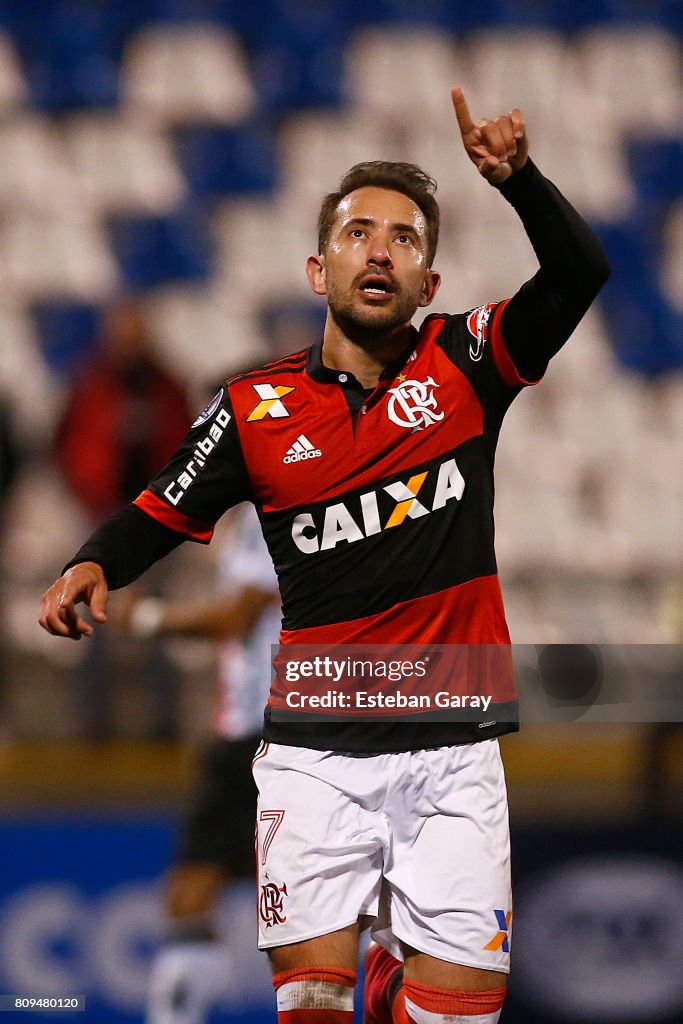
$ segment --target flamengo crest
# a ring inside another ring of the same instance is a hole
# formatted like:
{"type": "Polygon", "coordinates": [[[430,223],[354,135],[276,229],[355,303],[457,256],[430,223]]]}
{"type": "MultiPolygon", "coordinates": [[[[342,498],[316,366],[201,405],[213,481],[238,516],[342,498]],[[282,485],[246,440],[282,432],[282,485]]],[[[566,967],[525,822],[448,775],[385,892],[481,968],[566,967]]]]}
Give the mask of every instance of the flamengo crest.
{"type": "Polygon", "coordinates": [[[279,886],[272,881],[261,885],[261,890],[259,902],[259,914],[267,928],[280,924],[285,923],[287,919],[284,913],[283,897],[288,895],[286,885],[279,886]]]}
{"type": "Polygon", "coordinates": [[[414,432],[421,430],[443,419],[446,413],[437,411],[437,402],[433,392],[438,386],[430,376],[425,382],[413,380],[406,380],[388,391],[389,398],[387,412],[390,420],[400,426],[409,428],[414,432]]]}

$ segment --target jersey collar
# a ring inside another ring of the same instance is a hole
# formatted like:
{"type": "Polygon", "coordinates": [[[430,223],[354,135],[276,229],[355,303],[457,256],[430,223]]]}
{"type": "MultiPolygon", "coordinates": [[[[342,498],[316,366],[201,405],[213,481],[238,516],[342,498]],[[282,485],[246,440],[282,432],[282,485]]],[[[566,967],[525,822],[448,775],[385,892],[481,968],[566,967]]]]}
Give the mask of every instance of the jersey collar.
{"type": "MultiPolygon", "coordinates": [[[[308,348],[307,359],[307,372],[311,378],[321,383],[339,383],[344,384],[350,382],[360,385],[351,372],[342,371],[325,366],[322,360],[323,339],[308,348]]],[[[392,380],[401,371],[417,345],[419,338],[417,330],[412,328],[413,335],[409,348],[384,368],[379,380],[392,380]]]]}

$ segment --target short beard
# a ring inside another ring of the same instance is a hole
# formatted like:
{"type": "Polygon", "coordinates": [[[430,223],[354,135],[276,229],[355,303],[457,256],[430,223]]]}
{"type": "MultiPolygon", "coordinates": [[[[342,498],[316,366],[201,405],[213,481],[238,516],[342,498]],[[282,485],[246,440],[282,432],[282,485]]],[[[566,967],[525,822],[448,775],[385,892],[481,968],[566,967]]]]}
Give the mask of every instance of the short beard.
{"type": "Polygon", "coordinates": [[[334,296],[328,295],[328,306],[331,317],[335,324],[351,342],[367,350],[379,349],[385,346],[391,335],[409,325],[418,305],[407,302],[403,295],[393,309],[385,311],[374,310],[366,317],[363,312],[353,308],[352,302],[337,302],[334,296]]]}

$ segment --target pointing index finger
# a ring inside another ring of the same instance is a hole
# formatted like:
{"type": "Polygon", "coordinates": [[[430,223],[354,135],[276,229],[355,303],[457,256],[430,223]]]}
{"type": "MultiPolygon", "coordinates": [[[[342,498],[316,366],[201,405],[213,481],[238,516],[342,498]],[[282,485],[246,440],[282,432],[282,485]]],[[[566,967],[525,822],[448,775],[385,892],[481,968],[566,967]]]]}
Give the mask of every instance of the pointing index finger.
{"type": "Polygon", "coordinates": [[[464,137],[476,128],[469,111],[467,103],[464,96],[463,90],[458,86],[452,88],[451,92],[452,100],[461,135],[464,137]]]}

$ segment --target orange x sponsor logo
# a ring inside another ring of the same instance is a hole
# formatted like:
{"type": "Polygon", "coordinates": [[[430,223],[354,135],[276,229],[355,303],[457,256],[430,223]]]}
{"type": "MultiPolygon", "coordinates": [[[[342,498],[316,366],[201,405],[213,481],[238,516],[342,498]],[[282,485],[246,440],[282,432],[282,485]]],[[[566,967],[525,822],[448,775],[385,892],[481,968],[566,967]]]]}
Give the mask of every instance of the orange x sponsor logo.
{"type": "Polygon", "coordinates": [[[399,525],[409,516],[415,518],[427,514],[428,510],[417,501],[416,497],[428,474],[425,472],[411,477],[406,484],[398,482],[388,486],[384,489],[399,502],[396,506],[386,524],[385,529],[399,525]]]}
{"type": "Polygon", "coordinates": [[[247,417],[247,422],[252,422],[262,420],[267,416],[274,418],[280,418],[289,417],[289,413],[281,399],[296,389],[294,387],[281,385],[275,386],[268,384],[256,384],[252,385],[260,400],[247,417]]]}
{"type": "Polygon", "coordinates": [[[492,940],[483,947],[484,950],[493,951],[501,950],[506,953],[509,952],[509,929],[512,915],[512,911],[505,912],[501,910],[493,910],[498,923],[499,930],[492,940]]]}

